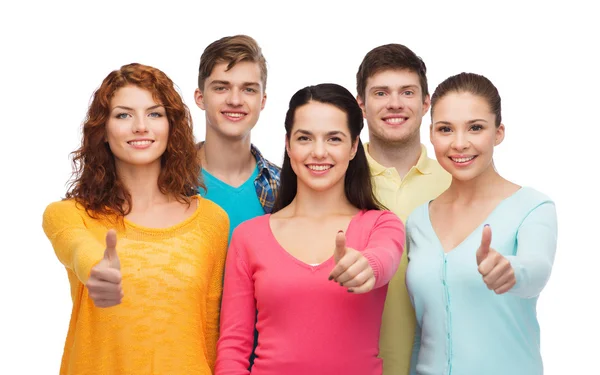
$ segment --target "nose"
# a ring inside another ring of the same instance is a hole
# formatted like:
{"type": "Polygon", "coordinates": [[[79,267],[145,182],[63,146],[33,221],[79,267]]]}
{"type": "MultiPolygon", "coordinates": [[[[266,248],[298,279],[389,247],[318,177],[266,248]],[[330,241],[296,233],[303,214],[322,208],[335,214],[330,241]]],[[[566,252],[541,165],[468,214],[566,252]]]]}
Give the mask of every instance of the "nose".
{"type": "Polygon", "coordinates": [[[317,159],[322,159],[326,158],[328,154],[327,151],[325,143],[321,140],[318,140],[313,143],[312,154],[311,152],[313,158],[317,159]]]}
{"type": "Polygon", "coordinates": [[[404,104],[402,96],[399,93],[393,92],[388,96],[387,109],[400,109],[404,108],[404,104]]]}
{"type": "Polygon", "coordinates": [[[146,118],[143,116],[134,116],[133,122],[132,131],[137,134],[141,133],[145,133],[149,130],[148,129],[146,122],[146,118]]]}
{"type": "Polygon", "coordinates": [[[452,146],[455,150],[462,151],[468,148],[470,144],[470,142],[466,133],[461,131],[457,131],[453,139],[452,146]]]}
{"type": "Polygon", "coordinates": [[[228,105],[237,106],[241,105],[241,95],[238,89],[232,88],[229,92],[227,96],[227,103],[228,105]]]}

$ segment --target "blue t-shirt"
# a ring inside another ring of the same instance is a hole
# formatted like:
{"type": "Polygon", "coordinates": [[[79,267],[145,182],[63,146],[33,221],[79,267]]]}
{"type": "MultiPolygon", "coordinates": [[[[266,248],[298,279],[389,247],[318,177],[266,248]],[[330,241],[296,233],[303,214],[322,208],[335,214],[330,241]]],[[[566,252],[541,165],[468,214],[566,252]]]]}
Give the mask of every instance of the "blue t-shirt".
{"type": "Polygon", "coordinates": [[[264,210],[257,196],[254,181],[257,178],[259,171],[257,166],[254,171],[247,181],[238,187],[234,187],[218,179],[203,169],[202,174],[207,190],[205,194],[203,190],[200,191],[201,195],[214,202],[224,209],[229,216],[230,224],[229,239],[234,229],[241,223],[252,218],[265,214],[264,210]]]}

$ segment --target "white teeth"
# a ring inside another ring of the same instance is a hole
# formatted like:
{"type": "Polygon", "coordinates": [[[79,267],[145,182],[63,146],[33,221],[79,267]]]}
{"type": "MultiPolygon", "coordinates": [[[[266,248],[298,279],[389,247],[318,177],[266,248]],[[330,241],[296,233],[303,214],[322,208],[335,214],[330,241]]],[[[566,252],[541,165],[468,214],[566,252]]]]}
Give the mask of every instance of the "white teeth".
{"type": "Polygon", "coordinates": [[[246,115],[242,113],[236,113],[224,112],[224,116],[225,115],[229,117],[240,118],[244,116],[246,115]]]}
{"type": "Polygon", "coordinates": [[[139,146],[148,145],[152,143],[152,141],[150,140],[145,140],[141,141],[133,141],[127,142],[130,144],[135,146],[139,146]]]}
{"type": "Polygon", "coordinates": [[[454,162],[463,163],[467,162],[475,158],[475,156],[470,156],[472,157],[460,158],[451,158],[454,162]]]}
{"type": "Polygon", "coordinates": [[[318,171],[322,171],[327,170],[331,168],[331,165],[308,165],[308,168],[312,170],[318,171]]]}
{"type": "Polygon", "coordinates": [[[393,124],[398,124],[403,122],[407,119],[406,118],[396,117],[392,118],[388,118],[384,120],[387,122],[393,124]]]}

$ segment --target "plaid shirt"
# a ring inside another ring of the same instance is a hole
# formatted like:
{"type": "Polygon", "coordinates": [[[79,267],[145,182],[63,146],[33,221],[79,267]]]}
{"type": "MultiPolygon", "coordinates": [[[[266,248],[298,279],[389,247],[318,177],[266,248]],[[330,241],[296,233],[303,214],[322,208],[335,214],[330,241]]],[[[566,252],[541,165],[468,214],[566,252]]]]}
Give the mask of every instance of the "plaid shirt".
{"type": "Polygon", "coordinates": [[[263,208],[266,213],[271,213],[274,205],[280,183],[280,168],[263,157],[259,150],[253,145],[251,145],[251,151],[256,160],[257,165],[259,172],[254,182],[256,193],[263,208]]]}
{"type": "MultiPolygon", "coordinates": [[[[255,190],[260,203],[266,213],[271,213],[276,199],[277,193],[280,183],[280,168],[263,157],[259,150],[253,145],[251,145],[251,153],[255,158],[259,172],[254,182],[255,190]]],[[[203,146],[204,142],[200,142],[197,146],[198,150],[203,146]]]]}

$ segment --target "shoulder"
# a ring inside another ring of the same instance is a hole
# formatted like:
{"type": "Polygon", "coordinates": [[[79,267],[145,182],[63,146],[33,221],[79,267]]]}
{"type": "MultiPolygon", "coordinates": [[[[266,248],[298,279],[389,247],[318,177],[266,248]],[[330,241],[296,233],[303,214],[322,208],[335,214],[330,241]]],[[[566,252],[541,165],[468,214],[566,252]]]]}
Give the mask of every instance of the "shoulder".
{"type": "Polygon", "coordinates": [[[258,216],[243,222],[236,227],[233,232],[232,237],[236,237],[239,239],[243,239],[256,237],[262,235],[265,231],[269,229],[269,220],[270,214],[266,214],[264,215],[258,216]]]}
{"type": "Polygon", "coordinates": [[[198,201],[198,209],[200,213],[199,217],[202,217],[203,221],[207,222],[214,226],[219,227],[225,227],[225,232],[228,232],[230,223],[228,215],[224,209],[216,203],[210,200],[199,195],[194,196],[198,201]]]}
{"type": "Polygon", "coordinates": [[[251,151],[255,158],[258,166],[261,170],[267,169],[271,178],[275,180],[279,181],[280,176],[281,168],[277,165],[263,157],[262,153],[259,150],[255,145],[251,145],[251,151]]]}
{"type": "Polygon", "coordinates": [[[363,226],[375,228],[384,226],[389,227],[395,227],[404,228],[404,224],[400,218],[396,214],[391,211],[387,210],[368,210],[362,211],[359,215],[358,220],[361,226],[363,226]]]}
{"type": "Polygon", "coordinates": [[[424,203],[416,207],[410,214],[407,219],[406,224],[408,226],[410,222],[411,225],[420,223],[428,217],[428,213],[430,202],[429,200],[424,203]]]}
{"type": "Polygon", "coordinates": [[[92,225],[91,222],[97,220],[90,217],[83,206],[74,199],[68,199],[64,200],[58,201],[52,203],[47,206],[43,214],[42,226],[46,234],[50,236],[60,232],[64,229],[92,225]]]}
{"type": "Polygon", "coordinates": [[[68,217],[79,216],[83,215],[88,216],[86,212],[84,207],[74,199],[66,199],[64,200],[56,201],[49,204],[46,208],[43,215],[44,220],[57,218],[62,217],[68,217]]]}

